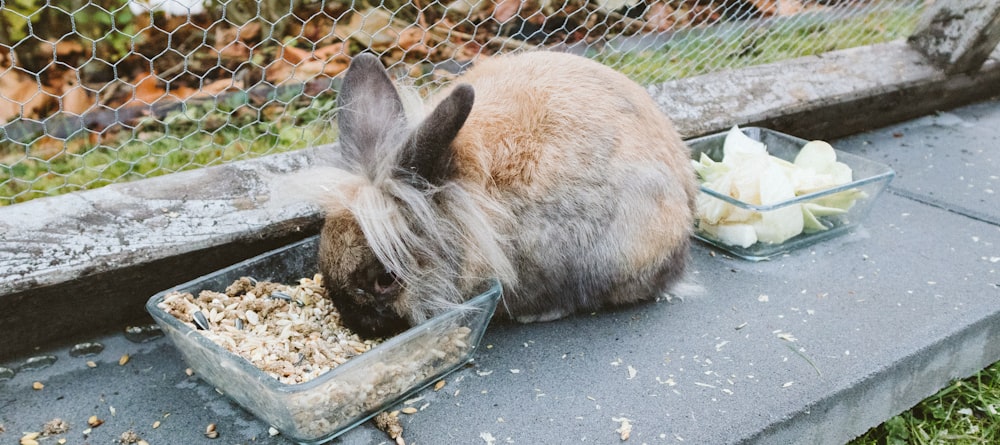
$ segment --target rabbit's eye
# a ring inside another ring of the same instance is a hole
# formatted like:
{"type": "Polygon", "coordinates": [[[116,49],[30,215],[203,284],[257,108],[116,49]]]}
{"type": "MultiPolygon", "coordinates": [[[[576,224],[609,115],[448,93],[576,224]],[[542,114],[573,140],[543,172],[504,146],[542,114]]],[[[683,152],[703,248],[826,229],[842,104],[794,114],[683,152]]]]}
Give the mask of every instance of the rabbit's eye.
{"type": "Polygon", "coordinates": [[[399,289],[399,283],[396,275],[389,271],[384,271],[375,277],[373,289],[378,294],[389,294],[399,289]]]}

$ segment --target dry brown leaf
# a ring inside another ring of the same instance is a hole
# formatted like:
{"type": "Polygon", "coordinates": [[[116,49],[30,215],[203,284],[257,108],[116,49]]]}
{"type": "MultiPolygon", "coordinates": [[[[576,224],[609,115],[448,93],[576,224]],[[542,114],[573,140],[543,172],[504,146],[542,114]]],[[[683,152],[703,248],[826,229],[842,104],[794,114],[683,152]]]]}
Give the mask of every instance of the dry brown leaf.
{"type": "Polygon", "coordinates": [[[62,90],[56,94],[61,97],[60,104],[61,111],[79,116],[91,109],[96,103],[96,99],[94,95],[79,84],[75,71],[67,70],[63,76],[62,90]]]}
{"type": "Polygon", "coordinates": [[[304,61],[312,59],[312,54],[305,50],[288,45],[286,45],[281,47],[281,58],[292,64],[297,64],[304,61]]]}
{"type": "Polygon", "coordinates": [[[323,74],[327,76],[333,77],[343,72],[348,68],[349,64],[349,59],[347,60],[340,60],[322,61],[318,61],[323,63],[323,74]]]}
{"type": "Polygon", "coordinates": [[[348,59],[349,57],[344,50],[344,44],[340,42],[320,47],[315,50],[313,54],[314,57],[321,60],[328,60],[337,58],[348,59]]]}
{"type": "Polygon", "coordinates": [[[250,48],[245,42],[248,40],[256,38],[260,31],[260,23],[253,22],[237,27],[220,27],[216,28],[215,33],[214,47],[220,54],[223,58],[244,59],[249,58],[250,48]]]}
{"type": "Polygon", "coordinates": [[[296,70],[296,66],[282,59],[276,59],[264,67],[264,78],[269,82],[275,85],[280,85],[292,79],[296,70]]]}
{"type": "Polygon", "coordinates": [[[676,10],[668,4],[657,2],[650,5],[645,15],[645,19],[647,23],[647,30],[655,32],[661,32],[669,30],[675,26],[677,21],[675,16],[676,10]]]}
{"type": "Polygon", "coordinates": [[[777,15],[781,16],[785,16],[794,15],[800,13],[805,8],[800,0],[784,0],[777,3],[777,15]]]}
{"type": "Polygon", "coordinates": [[[365,11],[355,12],[348,21],[334,28],[334,33],[342,40],[352,39],[362,46],[377,51],[383,51],[392,47],[398,38],[398,33],[394,30],[404,28],[406,24],[400,24],[398,20],[394,20],[392,13],[386,9],[378,8],[372,8],[365,11]]]}
{"type": "Polygon", "coordinates": [[[161,98],[166,95],[165,90],[159,86],[157,77],[149,72],[143,72],[136,76],[134,80],[133,98],[131,102],[140,102],[143,104],[149,105],[154,103],[161,98]]]}
{"type": "Polygon", "coordinates": [[[0,122],[7,122],[20,116],[26,118],[38,118],[38,112],[48,106],[52,99],[50,95],[44,93],[35,79],[16,69],[0,72],[0,122]]]}
{"type": "Polygon", "coordinates": [[[787,16],[797,14],[803,10],[803,6],[800,0],[746,0],[751,5],[764,17],[779,16],[787,16]]]}
{"type": "Polygon", "coordinates": [[[498,0],[493,11],[493,18],[498,22],[503,23],[518,15],[520,11],[523,2],[519,0],[498,0]]]}
{"type": "Polygon", "coordinates": [[[198,95],[217,95],[231,89],[243,89],[243,82],[230,78],[224,78],[205,84],[199,91],[198,95]]]}
{"type": "Polygon", "coordinates": [[[170,89],[169,93],[170,97],[181,100],[194,96],[198,93],[198,89],[186,86],[175,86],[170,89]]]}
{"type": "Polygon", "coordinates": [[[70,55],[76,53],[84,53],[86,50],[80,42],[73,40],[61,40],[55,43],[55,52],[57,56],[65,56],[70,55]]]}
{"type": "Polygon", "coordinates": [[[416,26],[412,26],[400,31],[397,46],[405,51],[416,51],[426,53],[429,49],[425,44],[425,40],[428,35],[426,31],[416,26]]]}
{"type": "Polygon", "coordinates": [[[77,85],[71,85],[63,95],[61,101],[62,111],[79,116],[90,110],[95,104],[95,100],[94,96],[81,86],[77,85]]]}

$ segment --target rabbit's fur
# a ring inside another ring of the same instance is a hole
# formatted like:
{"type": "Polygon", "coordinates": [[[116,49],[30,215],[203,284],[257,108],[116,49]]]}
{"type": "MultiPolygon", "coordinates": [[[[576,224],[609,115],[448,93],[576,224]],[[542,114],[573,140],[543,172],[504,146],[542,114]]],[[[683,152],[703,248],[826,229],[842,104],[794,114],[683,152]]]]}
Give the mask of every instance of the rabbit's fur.
{"type": "Polygon", "coordinates": [[[323,176],[325,218],[318,261],[330,298],[342,313],[342,322],[364,336],[389,336],[459,303],[477,291],[485,278],[499,277],[505,292],[497,312],[523,322],[555,319],[580,311],[650,299],[667,291],[683,277],[688,256],[696,183],[687,147],[644,89],[614,70],[584,58],[563,53],[534,52],[483,59],[428,103],[426,117],[410,111],[376,56],[355,56],[343,82],[338,101],[342,167],[323,176]]]}

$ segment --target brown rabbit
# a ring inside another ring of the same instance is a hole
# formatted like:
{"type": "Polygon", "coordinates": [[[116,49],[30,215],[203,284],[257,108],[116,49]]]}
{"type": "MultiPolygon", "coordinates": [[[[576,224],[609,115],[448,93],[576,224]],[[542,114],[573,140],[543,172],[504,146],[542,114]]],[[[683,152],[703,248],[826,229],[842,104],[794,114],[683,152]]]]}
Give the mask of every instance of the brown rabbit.
{"type": "Polygon", "coordinates": [[[460,303],[487,278],[498,277],[505,289],[498,313],[522,322],[551,320],[577,312],[649,299],[668,291],[683,278],[688,256],[696,182],[686,145],[643,88],[616,71],[588,59],[563,53],[534,52],[483,59],[429,102],[426,115],[409,110],[378,59],[370,54],[354,57],[338,97],[341,165],[319,177],[326,216],[318,259],[329,297],[342,313],[343,323],[363,336],[389,336],[460,303]]]}

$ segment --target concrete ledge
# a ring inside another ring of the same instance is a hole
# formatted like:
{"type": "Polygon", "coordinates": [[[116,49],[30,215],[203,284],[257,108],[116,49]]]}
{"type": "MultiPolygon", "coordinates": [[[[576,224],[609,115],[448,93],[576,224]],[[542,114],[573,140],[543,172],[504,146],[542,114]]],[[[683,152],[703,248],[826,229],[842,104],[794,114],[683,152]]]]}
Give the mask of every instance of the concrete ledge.
{"type": "MultiPolygon", "coordinates": [[[[302,203],[275,201],[267,178],[315,163],[333,147],[318,148],[123,184],[0,208],[0,324],[6,334],[0,344],[0,356],[21,352],[56,341],[113,328],[143,316],[142,303],[154,292],[315,232],[321,223],[316,209],[302,203]]],[[[1000,91],[1000,64],[991,61],[978,74],[948,76],[925,61],[917,52],[901,41],[679,80],[648,88],[686,138],[723,130],[735,123],[759,125],[806,137],[828,139],[985,98],[1000,91]]]]}

